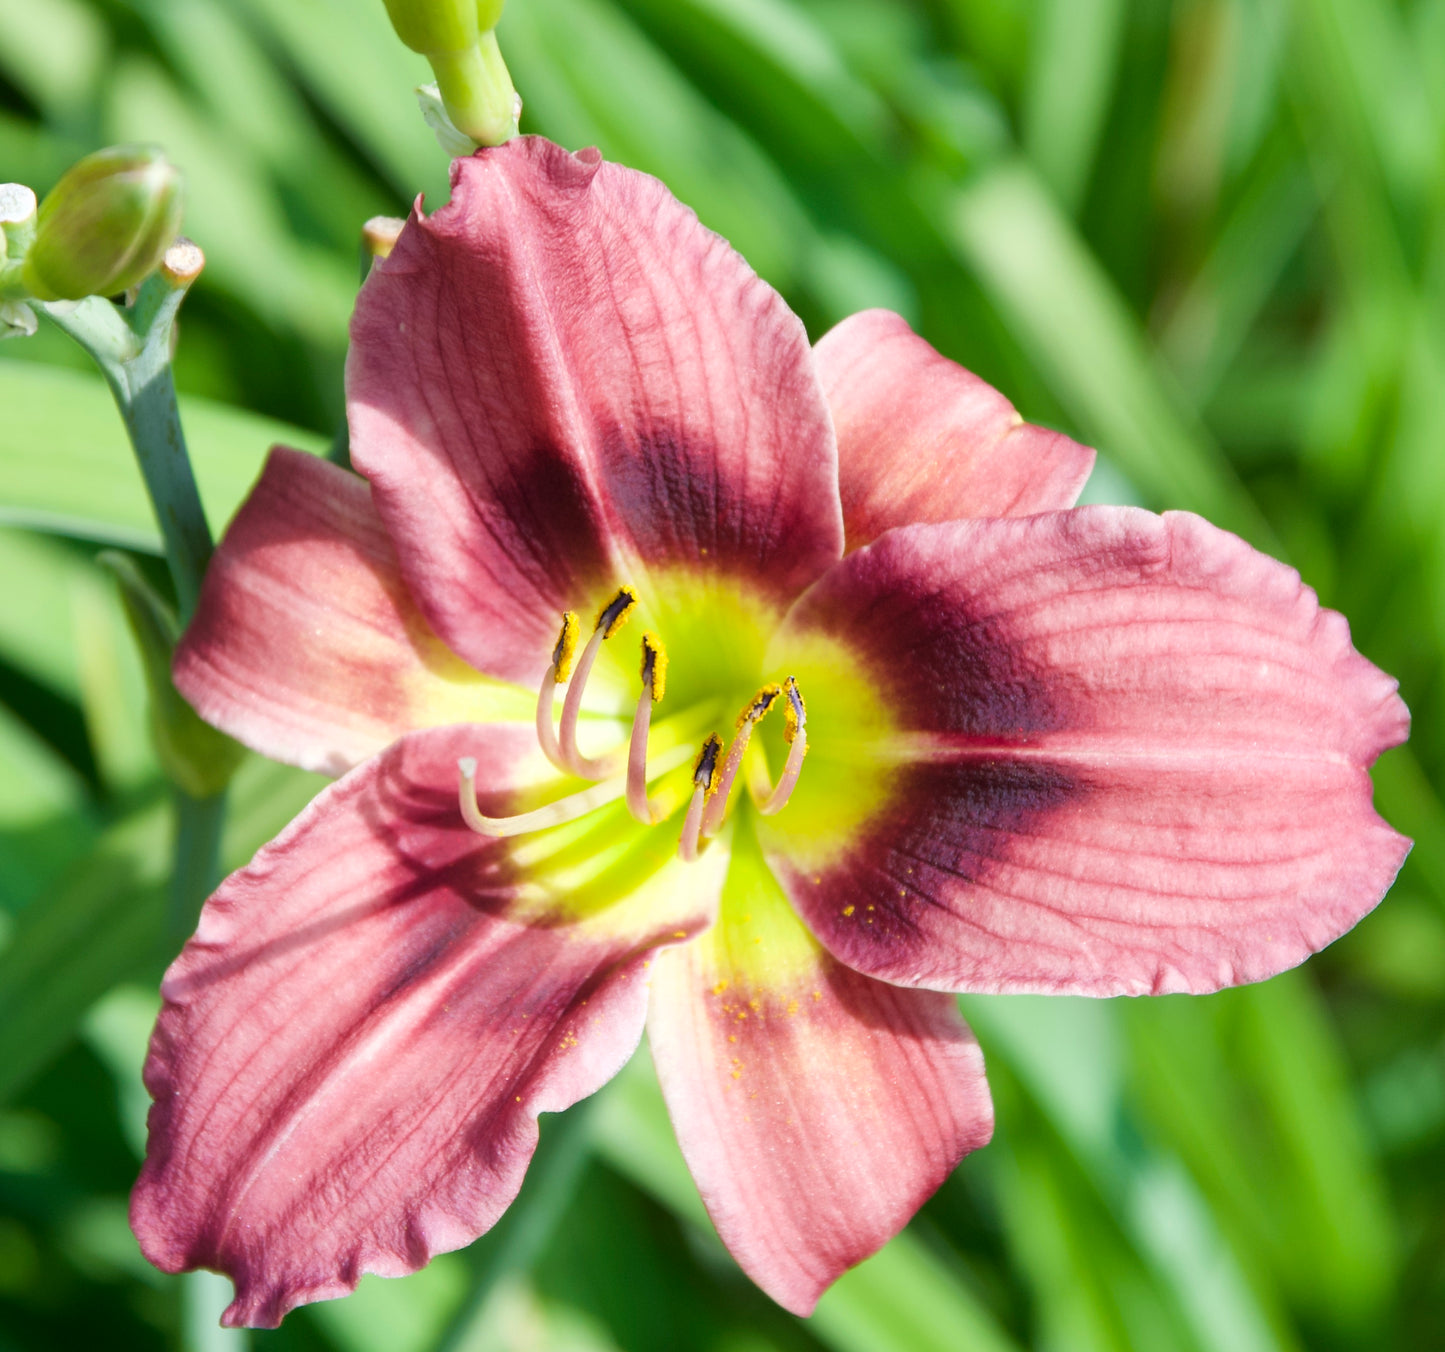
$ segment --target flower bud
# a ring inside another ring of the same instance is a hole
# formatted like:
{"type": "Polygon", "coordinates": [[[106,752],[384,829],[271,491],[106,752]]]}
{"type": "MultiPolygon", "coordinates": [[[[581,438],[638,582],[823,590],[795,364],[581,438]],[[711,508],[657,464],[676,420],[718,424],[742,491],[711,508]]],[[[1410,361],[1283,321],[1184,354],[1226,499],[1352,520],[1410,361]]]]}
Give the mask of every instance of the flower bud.
{"type": "Polygon", "coordinates": [[[24,260],[23,278],[31,294],[43,300],[77,300],[92,295],[113,295],[133,287],[153,271],[178,233],[182,211],[181,177],[156,147],[132,146],[111,147],[87,156],[71,167],[40,204],[35,236],[24,260]]]}
{"type": "Polygon", "coordinates": [[[478,0],[385,0],[392,26],[403,43],[414,51],[429,56],[434,53],[463,51],[475,45],[480,34],[495,25],[495,18],[486,23],[480,22],[479,10],[494,10],[499,18],[501,4],[479,5],[478,0]]]}

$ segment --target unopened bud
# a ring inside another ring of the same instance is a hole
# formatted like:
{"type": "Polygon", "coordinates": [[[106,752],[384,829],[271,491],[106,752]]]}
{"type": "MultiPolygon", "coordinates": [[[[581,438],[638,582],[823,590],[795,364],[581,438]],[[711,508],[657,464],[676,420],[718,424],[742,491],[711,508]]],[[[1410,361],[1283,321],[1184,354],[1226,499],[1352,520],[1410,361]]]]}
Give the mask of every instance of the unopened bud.
{"type": "MultiPolygon", "coordinates": [[[[481,33],[494,26],[495,20],[485,24],[479,23],[479,6],[476,0],[385,0],[392,26],[403,43],[414,51],[429,56],[434,53],[460,51],[473,46],[481,33]]],[[[501,4],[485,6],[500,16],[501,4]]]]}
{"type": "Polygon", "coordinates": [[[99,151],[73,165],[40,204],[34,240],[25,256],[23,277],[31,294],[43,300],[77,300],[92,295],[114,295],[134,287],[155,269],[178,234],[182,211],[181,177],[156,148],[143,146],[118,146],[99,151]]]}

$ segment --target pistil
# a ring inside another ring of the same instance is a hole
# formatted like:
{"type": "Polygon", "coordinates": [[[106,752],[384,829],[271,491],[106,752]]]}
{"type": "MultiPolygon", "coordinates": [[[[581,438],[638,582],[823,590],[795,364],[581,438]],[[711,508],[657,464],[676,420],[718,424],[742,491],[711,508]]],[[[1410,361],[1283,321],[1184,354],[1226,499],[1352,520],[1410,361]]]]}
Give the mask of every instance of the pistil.
{"type": "Polygon", "coordinates": [[[787,803],[798,780],[807,748],[805,703],[794,678],[790,675],[784,683],[785,705],[785,738],[789,748],[783,771],[776,785],[757,805],[758,812],[764,816],[777,814],[787,803]]]}
{"type": "Polygon", "coordinates": [[[656,635],[647,631],[642,638],[641,682],[642,688],[634,717],[629,745],[626,798],[629,809],[636,820],[647,826],[661,820],[662,804],[648,800],[646,789],[647,777],[647,758],[652,706],[664,697],[667,655],[656,635]]]}
{"type": "MultiPolygon", "coordinates": [[[[468,827],[478,834],[493,838],[512,837],[574,821],[601,807],[624,797],[627,791],[627,780],[621,776],[595,784],[577,793],[530,811],[504,817],[490,817],[481,813],[476,794],[477,760],[471,756],[458,759],[459,781],[459,803],[462,816],[468,827]]],[[[691,754],[686,746],[676,746],[656,758],[652,767],[655,774],[663,774],[684,764],[691,754]]]]}
{"type": "Polygon", "coordinates": [[[717,834],[723,824],[732,787],[749,745],[754,727],[767,713],[779,696],[781,689],[777,684],[769,684],[760,689],[738,717],[735,736],[729,748],[718,778],[716,791],[708,801],[701,826],[703,837],[709,838],[717,834]]]}
{"type": "Polygon", "coordinates": [[[679,855],[686,862],[695,862],[699,855],[699,840],[706,802],[716,790],[719,758],[723,746],[722,739],[716,734],[709,734],[703,743],[694,765],[693,776],[694,788],[679,844],[679,855]]]}

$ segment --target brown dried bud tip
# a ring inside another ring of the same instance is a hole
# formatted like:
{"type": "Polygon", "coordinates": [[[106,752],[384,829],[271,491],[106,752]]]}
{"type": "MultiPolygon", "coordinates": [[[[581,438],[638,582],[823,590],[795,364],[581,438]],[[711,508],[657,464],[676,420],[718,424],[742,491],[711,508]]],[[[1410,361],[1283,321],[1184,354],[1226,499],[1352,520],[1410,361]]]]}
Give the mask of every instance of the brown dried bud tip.
{"type": "Polygon", "coordinates": [[[161,272],[173,286],[188,286],[194,282],[204,268],[205,258],[202,249],[192,241],[182,236],[166,251],[161,262],[161,272]]]}
{"type": "Polygon", "coordinates": [[[367,255],[374,259],[383,259],[388,257],[392,251],[406,222],[404,218],[387,216],[374,216],[365,222],[362,232],[363,247],[367,255]]]}

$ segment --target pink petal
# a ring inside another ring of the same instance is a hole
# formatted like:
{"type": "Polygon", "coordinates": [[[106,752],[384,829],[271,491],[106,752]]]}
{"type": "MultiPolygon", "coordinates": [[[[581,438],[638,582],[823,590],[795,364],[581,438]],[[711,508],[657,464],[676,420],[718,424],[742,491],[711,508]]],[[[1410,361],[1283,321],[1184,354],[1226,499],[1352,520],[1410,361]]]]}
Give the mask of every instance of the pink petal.
{"type": "MultiPolygon", "coordinates": [[[[820,866],[815,838],[804,861],[782,815],[765,842],[794,902],[830,951],[858,970],[896,982],[953,989],[1101,994],[1208,990],[1267,977],[1302,960],[1357,922],[1387,890],[1409,846],[1372,811],[1368,764],[1407,735],[1408,715],[1392,680],[1354,651],[1342,616],[1322,609],[1295,573],[1188,513],[1158,517],[1128,508],[1089,508],[1023,520],[969,522],[897,530],[848,558],[798,603],[794,633],[824,630],[859,655],[899,727],[892,749],[903,757],[866,821],[820,866]]],[[[832,758],[849,755],[842,734],[805,767],[798,792],[826,793],[832,758]]]]}
{"type": "Polygon", "coordinates": [[[785,603],[842,552],[834,441],[803,328],[774,292],[653,178],[600,160],[595,150],[574,156],[539,138],[521,138],[453,164],[453,200],[428,219],[416,212],[390,258],[373,269],[354,316],[348,374],[353,460],[371,481],[412,591],[443,639],[478,668],[527,683],[541,676],[564,608],[586,609],[622,580],[644,586],[643,569],[676,566],[742,578],[756,591],[785,603]]]}
{"type": "Polygon", "coordinates": [[[976,517],[1022,516],[1073,506],[1092,468],[1095,452],[1056,432],[1022,422],[1012,405],[986,382],[939,354],[895,313],[875,309],[850,316],[821,339],[814,354],[837,432],[840,486],[849,551],[895,526],[976,517]]]}
{"type": "MultiPolygon", "coordinates": [[[[223,1322],[273,1327],[296,1304],[347,1294],[364,1272],[401,1275],[485,1232],[514,1197],[537,1138],[537,1113],[563,1109],[610,1079],[635,1048],[645,1019],[647,951],[661,940],[697,931],[709,915],[708,874],[666,864],[640,896],[549,892],[546,875],[523,867],[508,842],[486,842],[463,827],[456,806],[456,755],[478,755],[491,783],[482,810],[503,811],[539,761],[516,729],[473,726],[415,733],[330,788],[207,903],[196,935],[167,974],[145,1079],[152,1096],[149,1155],[132,1200],[132,1225],[148,1258],[167,1271],[208,1266],[232,1275],[237,1294],[223,1322]]],[[[606,822],[609,847],[626,827],[606,822]]]]}
{"type": "MultiPolygon", "coordinates": [[[[201,604],[177,651],[173,673],[179,689],[206,719],[271,758],[336,775],[415,728],[496,715],[487,705],[508,695],[450,653],[425,624],[401,581],[394,556],[364,480],[315,457],[277,447],[225,536],[207,572],[201,604]]],[[[521,719],[528,717],[528,696],[517,705],[521,719]]]]}
{"type": "Polygon", "coordinates": [[[696,941],[658,956],[648,1022],[649,1041],[679,1141],[719,1234],[747,1274],[784,1308],[809,1315],[825,1287],[896,1235],[966,1153],[987,1143],[994,1119],[980,1051],[950,996],[889,986],[849,970],[820,949],[793,915],[759,860],[762,877],[739,891],[734,869],[719,925],[696,941]]]}

